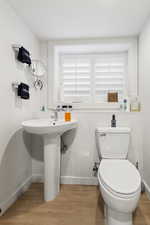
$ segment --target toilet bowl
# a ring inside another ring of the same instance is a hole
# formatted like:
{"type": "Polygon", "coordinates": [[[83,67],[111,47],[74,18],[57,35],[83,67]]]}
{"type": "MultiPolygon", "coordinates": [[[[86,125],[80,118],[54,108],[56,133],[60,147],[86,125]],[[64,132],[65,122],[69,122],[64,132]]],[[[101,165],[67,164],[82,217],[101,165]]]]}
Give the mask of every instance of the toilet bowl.
{"type": "Polygon", "coordinates": [[[132,213],[135,209],[139,200],[141,191],[141,180],[139,172],[137,170],[133,164],[132,164],[127,160],[104,159],[102,159],[102,160],[99,167],[98,173],[98,177],[100,188],[101,193],[105,203],[105,221],[106,225],[132,225],[132,213]]]}

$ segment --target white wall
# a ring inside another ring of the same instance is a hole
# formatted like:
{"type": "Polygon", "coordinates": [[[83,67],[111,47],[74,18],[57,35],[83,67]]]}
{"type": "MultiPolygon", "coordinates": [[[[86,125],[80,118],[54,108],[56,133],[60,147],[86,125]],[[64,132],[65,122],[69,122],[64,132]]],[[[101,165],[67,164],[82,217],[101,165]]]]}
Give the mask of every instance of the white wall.
{"type": "Polygon", "coordinates": [[[150,18],[145,25],[140,35],[139,42],[139,63],[140,67],[139,71],[140,77],[140,89],[142,106],[142,110],[143,130],[143,166],[144,180],[148,187],[150,192],[150,18]]]}
{"type": "Polygon", "coordinates": [[[27,68],[20,63],[15,60],[14,52],[11,46],[13,44],[21,44],[31,52],[33,58],[39,58],[40,50],[39,42],[31,32],[16,14],[14,10],[8,4],[6,0],[0,0],[0,102],[1,106],[0,113],[0,207],[6,203],[18,189],[27,179],[31,177],[32,170],[31,159],[30,136],[24,133],[21,128],[21,122],[31,118],[39,108],[39,103],[40,93],[34,91],[33,87],[31,87],[31,100],[20,100],[15,96],[15,92],[12,88],[12,82],[16,81],[25,82],[32,86],[32,82],[31,75],[27,68]]]}
{"type": "MultiPolygon", "coordinates": [[[[94,111],[90,112],[86,111],[73,111],[73,117],[78,120],[78,128],[76,133],[72,132],[65,135],[64,139],[67,144],[69,148],[66,152],[62,154],[61,169],[62,183],[81,183],[95,184],[96,180],[93,176],[92,169],[95,161],[99,161],[95,144],[95,128],[98,126],[109,126],[113,112],[106,112],[94,111]]],[[[141,113],[123,113],[116,113],[117,117],[117,122],[118,126],[128,126],[132,128],[132,141],[130,150],[129,154],[129,158],[132,162],[139,161],[140,163],[140,170],[142,175],[142,140],[141,117],[141,113]]],[[[35,179],[42,179],[44,174],[43,157],[43,148],[42,141],[38,137],[34,136],[34,140],[32,148],[33,150],[32,168],[35,179]]],[[[44,117],[50,117],[50,112],[46,112],[44,117]]],[[[51,72],[47,76],[52,76],[51,72]]],[[[48,48],[45,45],[44,48],[48,48]]],[[[61,118],[64,115],[60,115],[61,118]]]]}

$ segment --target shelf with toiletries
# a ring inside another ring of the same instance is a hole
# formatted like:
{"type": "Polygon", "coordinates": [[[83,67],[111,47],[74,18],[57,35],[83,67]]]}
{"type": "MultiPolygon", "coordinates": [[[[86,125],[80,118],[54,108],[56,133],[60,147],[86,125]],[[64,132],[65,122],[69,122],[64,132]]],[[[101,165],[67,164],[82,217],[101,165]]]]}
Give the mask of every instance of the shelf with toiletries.
{"type": "Polygon", "coordinates": [[[141,110],[141,105],[139,100],[137,96],[133,96],[135,97],[127,97],[123,98],[123,99],[120,103],[120,111],[127,112],[140,112],[141,110]]]}
{"type": "Polygon", "coordinates": [[[140,104],[139,100],[137,96],[121,96],[121,99],[118,92],[114,92],[112,91],[113,92],[108,92],[107,95],[107,102],[110,103],[118,103],[120,107],[119,108],[120,111],[125,112],[140,112],[140,104]]]}
{"type": "MultiPolygon", "coordinates": [[[[88,112],[86,111],[93,112],[114,112],[127,113],[140,112],[141,108],[139,97],[135,95],[123,95],[122,93],[114,91],[107,91],[109,92],[105,92],[105,96],[103,97],[103,101],[101,101],[101,97],[99,100],[97,96],[96,97],[95,102],[92,103],[92,101],[90,102],[85,102],[81,101],[77,102],[78,101],[72,102],[68,102],[69,105],[70,103],[73,107],[74,111],[83,111],[88,112]]],[[[61,102],[60,104],[66,104],[61,102]]],[[[47,107],[50,109],[51,106],[47,107]]]]}
{"type": "Polygon", "coordinates": [[[138,97],[124,97],[117,102],[109,102],[99,103],[92,105],[89,104],[79,105],[75,103],[72,103],[72,105],[74,109],[74,111],[96,112],[110,112],[127,113],[137,113],[141,111],[141,105],[138,97]]]}

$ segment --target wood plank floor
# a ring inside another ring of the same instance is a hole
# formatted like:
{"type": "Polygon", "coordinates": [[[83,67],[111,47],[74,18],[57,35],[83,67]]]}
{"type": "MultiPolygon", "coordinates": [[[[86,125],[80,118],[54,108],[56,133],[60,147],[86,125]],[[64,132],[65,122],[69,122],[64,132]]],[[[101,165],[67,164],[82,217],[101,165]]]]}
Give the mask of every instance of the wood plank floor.
{"type": "MultiPolygon", "coordinates": [[[[43,184],[32,184],[29,190],[20,197],[16,202],[0,219],[0,225],[104,225],[103,212],[103,201],[100,195],[98,188],[95,186],[69,185],[61,185],[61,191],[55,200],[45,203],[43,200],[43,184]]],[[[134,225],[150,225],[150,202],[147,198],[145,194],[142,194],[139,206],[134,215],[134,225]]]]}

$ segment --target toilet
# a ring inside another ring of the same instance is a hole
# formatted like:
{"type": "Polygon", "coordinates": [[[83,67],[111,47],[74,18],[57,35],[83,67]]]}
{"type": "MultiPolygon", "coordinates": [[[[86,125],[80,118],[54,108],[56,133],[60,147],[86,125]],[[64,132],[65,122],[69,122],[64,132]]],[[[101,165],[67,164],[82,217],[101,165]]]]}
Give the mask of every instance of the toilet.
{"type": "Polygon", "coordinates": [[[100,190],[105,204],[104,208],[105,218],[105,225],[133,225],[132,220],[132,213],[136,208],[140,197],[141,189],[141,178],[139,173],[135,166],[127,159],[128,149],[129,151],[130,135],[131,131],[130,128],[123,127],[115,128],[106,128],[96,128],[96,142],[99,156],[100,160],[100,165],[98,171],[98,178],[100,190]]]}

